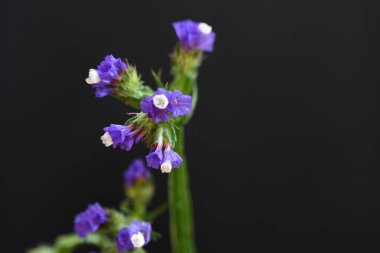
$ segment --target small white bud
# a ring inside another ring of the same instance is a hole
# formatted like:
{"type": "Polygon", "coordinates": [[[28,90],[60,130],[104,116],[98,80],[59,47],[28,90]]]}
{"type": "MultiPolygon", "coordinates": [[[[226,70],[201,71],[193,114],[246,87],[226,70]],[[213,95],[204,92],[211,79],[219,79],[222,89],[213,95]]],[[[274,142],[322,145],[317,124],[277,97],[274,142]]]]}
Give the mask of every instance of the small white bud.
{"type": "Polygon", "coordinates": [[[212,31],[212,27],[207,24],[202,22],[202,24],[201,22],[198,26],[198,28],[202,33],[206,34],[210,34],[212,31]]]}
{"type": "Polygon", "coordinates": [[[103,144],[107,147],[111,146],[113,143],[112,138],[108,132],[105,132],[104,135],[102,135],[100,139],[101,139],[103,144]]]}
{"type": "Polygon", "coordinates": [[[92,84],[99,83],[101,81],[98,73],[96,69],[90,69],[89,72],[88,78],[87,78],[84,80],[88,83],[86,84],[92,84]]]}
{"type": "Polygon", "coordinates": [[[143,247],[145,243],[145,239],[142,233],[140,232],[133,234],[131,238],[131,241],[133,245],[135,248],[139,248],[143,247]]]}
{"type": "Polygon", "coordinates": [[[164,109],[168,106],[169,102],[167,97],[163,94],[159,94],[161,95],[155,95],[153,98],[153,102],[154,106],[160,109],[164,109]]]}
{"type": "Polygon", "coordinates": [[[161,164],[161,172],[164,173],[170,173],[172,169],[172,164],[170,160],[167,160],[161,164]]]}

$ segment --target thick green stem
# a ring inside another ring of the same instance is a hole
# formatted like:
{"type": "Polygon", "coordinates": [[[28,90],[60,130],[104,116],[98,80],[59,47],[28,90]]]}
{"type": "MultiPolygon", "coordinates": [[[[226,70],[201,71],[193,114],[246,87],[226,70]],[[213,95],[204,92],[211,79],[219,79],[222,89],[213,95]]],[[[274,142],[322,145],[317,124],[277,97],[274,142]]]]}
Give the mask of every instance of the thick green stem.
{"type": "Polygon", "coordinates": [[[170,232],[172,248],[172,253],[195,253],[196,249],[194,240],[193,223],[193,215],[191,194],[189,184],[187,164],[185,155],[184,134],[184,129],[182,126],[177,132],[177,142],[175,148],[176,152],[184,159],[179,169],[175,169],[169,174],[168,185],[169,201],[170,223],[170,232]]]}
{"type": "Polygon", "coordinates": [[[168,186],[170,221],[170,232],[172,249],[172,253],[196,253],[196,247],[194,237],[194,228],[192,202],[188,176],[188,171],[185,153],[184,132],[184,127],[191,118],[197,103],[198,94],[197,85],[198,68],[200,67],[203,57],[202,52],[197,50],[185,51],[178,45],[175,49],[172,55],[172,67],[171,72],[173,75],[173,80],[169,86],[170,90],[177,89],[188,95],[192,95],[192,101],[193,105],[192,112],[186,116],[182,117],[176,119],[176,124],[179,128],[176,130],[177,140],[174,150],[184,159],[179,169],[174,169],[169,175],[168,186]]]}

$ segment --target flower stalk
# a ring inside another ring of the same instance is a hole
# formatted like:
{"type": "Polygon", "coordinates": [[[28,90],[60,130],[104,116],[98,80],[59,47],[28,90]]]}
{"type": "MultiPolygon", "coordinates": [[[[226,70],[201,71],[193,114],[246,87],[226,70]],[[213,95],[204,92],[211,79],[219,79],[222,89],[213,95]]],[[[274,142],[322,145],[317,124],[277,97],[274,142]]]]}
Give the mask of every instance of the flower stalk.
{"type": "Polygon", "coordinates": [[[181,89],[186,94],[192,94],[192,109],[191,113],[182,118],[178,119],[177,123],[179,127],[176,131],[177,140],[175,148],[176,152],[182,157],[183,161],[179,169],[169,174],[168,185],[169,212],[170,218],[170,234],[172,250],[173,253],[197,253],[194,232],[194,225],[192,201],[188,170],[185,151],[185,126],[191,118],[194,112],[197,103],[198,93],[197,85],[198,69],[201,64],[203,56],[202,51],[196,50],[191,50],[187,51],[178,45],[172,55],[172,68],[173,80],[170,86],[173,89],[181,89]]]}
{"type": "Polygon", "coordinates": [[[192,201],[189,182],[187,163],[185,155],[184,129],[182,126],[177,132],[177,137],[176,152],[182,157],[183,161],[179,169],[169,174],[168,185],[169,212],[170,216],[170,234],[172,249],[173,253],[196,253],[196,247],[194,237],[194,229],[193,214],[192,201]]]}

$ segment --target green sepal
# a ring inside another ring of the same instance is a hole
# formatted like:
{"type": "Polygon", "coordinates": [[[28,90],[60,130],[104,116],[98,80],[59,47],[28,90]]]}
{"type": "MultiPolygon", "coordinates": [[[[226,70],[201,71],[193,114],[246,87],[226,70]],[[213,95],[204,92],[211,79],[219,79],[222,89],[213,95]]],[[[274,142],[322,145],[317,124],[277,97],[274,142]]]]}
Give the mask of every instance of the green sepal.
{"type": "Polygon", "coordinates": [[[140,202],[146,206],[149,204],[154,194],[154,183],[152,179],[150,180],[145,181],[145,179],[140,181],[135,182],[133,186],[126,186],[125,188],[126,196],[131,200],[134,202],[140,202]]]}
{"type": "Polygon", "coordinates": [[[173,149],[177,140],[176,129],[177,128],[173,120],[168,120],[170,121],[163,122],[162,125],[164,126],[163,130],[164,128],[163,136],[165,141],[170,144],[170,145],[173,149]]]}
{"type": "Polygon", "coordinates": [[[129,65],[127,71],[123,74],[121,79],[119,83],[115,87],[115,92],[113,96],[122,102],[127,104],[137,109],[141,108],[140,107],[140,100],[144,98],[153,94],[153,90],[148,86],[143,85],[143,82],[140,75],[139,75],[135,66],[129,65]]]}
{"type": "Polygon", "coordinates": [[[198,69],[202,63],[203,55],[202,51],[196,50],[184,51],[180,45],[177,45],[174,50],[171,56],[172,64],[171,72],[174,77],[173,81],[169,86],[170,90],[177,89],[181,91],[185,94],[191,94],[193,87],[193,83],[196,79],[198,75],[198,69]]]}
{"type": "Polygon", "coordinates": [[[157,129],[157,126],[152,119],[148,118],[147,114],[140,112],[142,113],[137,113],[132,117],[125,122],[125,125],[133,125],[133,126],[144,130],[143,142],[149,147],[152,143],[153,136],[155,136],[155,133],[157,129]]]}

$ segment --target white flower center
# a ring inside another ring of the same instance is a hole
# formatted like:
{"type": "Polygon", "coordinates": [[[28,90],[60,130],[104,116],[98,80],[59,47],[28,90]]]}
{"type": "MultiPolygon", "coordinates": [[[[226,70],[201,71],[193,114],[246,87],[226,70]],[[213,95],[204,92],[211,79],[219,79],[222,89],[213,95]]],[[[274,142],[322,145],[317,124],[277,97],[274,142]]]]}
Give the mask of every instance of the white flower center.
{"type": "Polygon", "coordinates": [[[98,73],[96,69],[90,69],[89,72],[88,78],[87,78],[84,80],[88,83],[86,84],[92,84],[99,83],[101,81],[98,73]]]}
{"type": "Polygon", "coordinates": [[[131,238],[131,241],[133,245],[135,248],[139,248],[143,247],[145,243],[145,239],[142,233],[140,232],[133,234],[131,238]]]}
{"type": "Polygon", "coordinates": [[[202,22],[202,24],[201,22],[198,26],[198,28],[202,33],[206,34],[210,34],[212,31],[212,27],[207,24],[202,22]]]}
{"type": "Polygon", "coordinates": [[[164,162],[161,165],[161,169],[162,173],[170,173],[172,169],[172,164],[170,160],[168,160],[164,162]]]}
{"type": "Polygon", "coordinates": [[[103,136],[101,136],[102,143],[107,147],[111,146],[113,143],[112,138],[108,132],[105,132],[103,136]]]}
{"type": "Polygon", "coordinates": [[[155,95],[153,98],[153,102],[154,106],[160,109],[164,109],[168,106],[169,102],[167,97],[163,94],[159,94],[161,95],[155,95]]]}

